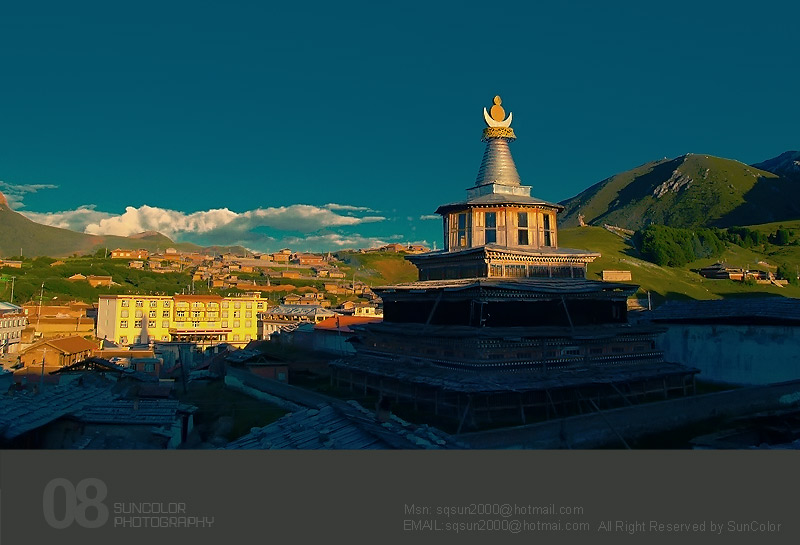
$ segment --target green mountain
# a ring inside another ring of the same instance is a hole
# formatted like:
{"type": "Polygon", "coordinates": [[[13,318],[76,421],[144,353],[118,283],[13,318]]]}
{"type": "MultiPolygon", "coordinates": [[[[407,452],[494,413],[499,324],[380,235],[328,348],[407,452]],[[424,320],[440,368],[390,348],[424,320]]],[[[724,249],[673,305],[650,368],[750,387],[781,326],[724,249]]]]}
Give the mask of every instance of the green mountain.
{"type": "MultiPolygon", "coordinates": [[[[771,295],[800,298],[800,287],[793,285],[782,287],[770,284],[749,285],[745,283],[728,280],[714,280],[701,277],[695,270],[721,260],[732,267],[766,270],[775,272],[779,265],[786,264],[793,271],[800,266],[800,246],[792,245],[781,247],[768,244],[755,248],[745,248],[729,243],[721,256],[696,260],[682,267],[663,267],[644,260],[630,240],[600,227],[586,227],[559,229],[559,242],[560,246],[590,250],[601,253],[601,257],[588,266],[587,278],[597,280],[602,279],[602,269],[631,271],[632,283],[640,286],[638,297],[646,299],[646,293],[650,291],[654,304],[659,304],[669,298],[716,299],[725,297],[771,295]]],[[[773,233],[778,224],[747,226],[763,233],[773,233]]],[[[790,228],[800,228],[800,221],[785,224],[790,228]]]]}
{"type": "MultiPolygon", "coordinates": [[[[187,251],[204,251],[203,247],[190,243],[177,243],[162,234],[150,231],[129,237],[92,235],[36,223],[10,208],[4,195],[0,192],[0,257],[7,256],[32,256],[66,257],[75,254],[84,254],[91,253],[100,248],[145,249],[152,251],[169,247],[187,251]]],[[[245,249],[239,246],[215,247],[217,253],[228,251],[241,254],[248,253],[245,249]]]]}
{"type": "Polygon", "coordinates": [[[571,227],[579,224],[579,215],[583,215],[585,224],[599,225],[608,224],[635,230],[653,223],[679,227],[750,225],[789,220],[800,218],[800,179],[793,179],[733,160],[698,154],[688,154],[677,158],[651,162],[603,180],[574,197],[562,202],[566,209],[559,217],[560,226],[571,227]]]}

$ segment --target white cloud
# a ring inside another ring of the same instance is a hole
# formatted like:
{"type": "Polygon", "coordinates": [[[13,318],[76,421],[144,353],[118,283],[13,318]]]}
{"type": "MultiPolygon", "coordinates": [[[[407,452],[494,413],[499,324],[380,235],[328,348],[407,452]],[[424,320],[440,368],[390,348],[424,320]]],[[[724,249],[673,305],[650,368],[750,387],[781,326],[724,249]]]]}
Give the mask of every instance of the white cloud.
{"type": "Polygon", "coordinates": [[[262,208],[239,213],[223,208],[188,213],[153,206],[127,207],[122,215],[98,211],[94,205],[84,205],[74,210],[45,213],[25,213],[32,221],[96,235],[109,235],[128,236],[147,231],[157,231],[176,241],[191,241],[199,244],[240,245],[262,249],[281,244],[320,249],[329,246],[333,248],[358,247],[383,243],[382,239],[347,233],[335,233],[331,230],[347,229],[364,224],[382,222],[387,218],[377,215],[350,215],[356,210],[362,213],[370,209],[336,204],[337,209],[347,211],[348,215],[339,214],[328,206],[296,205],[262,208]]]}
{"type": "Polygon", "coordinates": [[[377,212],[371,208],[358,206],[337,204],[338,203],[329,203],[323,206],[330,210],[346,211],[357,212],[377,212]]]}
{"type": "Polygon", "coordinates": [[[426,215],[422,215],[418,218],[421,220],[441,220],[441,216],[434,214],[428,214],[426,215]]]}
{"type": "Polygon", "coordinates": [[[46,225],[56,227],[78,231],[84,231],[86,225],[95,222],[112,217],[112,214],[96,211],[94,205],[84,205],[75,210],[60,212],[54,212],[40,213],[25,211],[19,211],[25,216],[35,222],[46,225]]]}
{"type": "Polygon", "coordinates": [[[59,186],[51,184],[10,184],[0,180],[0,190],[5,196],[9,204],[12,209],[19,208],[24,206],[23,201],[25,195],[29,193],[35,193],[43,189],[55,189],[59,186]]]}
{"type": "Polygon", "coordinates": [[[117,215],[96,211],[93,205],[82,206],[75,210],[42,214],[28,214],[35,221],[81,231],[91,234],[128,236],[146,231],[157,231],[173,238],[179,239],[188,234],[207,235],[224,233],[233,236],[241,236],[256,228],[263,227],[289,232],[312,233],[326,228],[351,226],[383,221],[383,216],[343,216],[323,207],[297,204],[288,206],[264,208],[238,213],[225,208],[189,213],[145,205],[137,208],[128,206],[123,214],[117,215]]]}
{"type": "MultiPolygon", "coordinates": [[[[329,249],[350,249],[379,247],[387,244],[386,239],[378,237],[369,237],[356,234],[348,235],[344,235],[336,233],[327,233],[325,234],[316,235],[305,237],[286,237],[282,239],[282,243],[287,247],[296,248],[302,251],[323,251],[329,249]]],[[[387,237],[390,239],[394,237],[387,237]]]]}

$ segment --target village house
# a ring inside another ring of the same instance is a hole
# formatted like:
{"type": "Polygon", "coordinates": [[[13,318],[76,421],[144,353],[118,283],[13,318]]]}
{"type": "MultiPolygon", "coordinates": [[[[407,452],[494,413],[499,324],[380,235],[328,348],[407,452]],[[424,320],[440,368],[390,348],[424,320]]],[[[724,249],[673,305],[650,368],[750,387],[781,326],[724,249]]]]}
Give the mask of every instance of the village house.
{"type": "Polygon", "coordinates": [[[111,276],[103,276],[89,275],[86,279],[89,284],[94,288],[99,287],[108,287],[112,285],[113,281],[111,276]]]}
{"type": "Polygon", "coordinates": [[[386,245],[379,248],[380,251],[387,252],[394,252],[394,253],[406,251],[407,247],[402,244],[396,243],[391,243],[386,245]]]}
{"type": "Polygon", "coordinates": [[[27,324],[27,318],[22,307],[6,302],[0,302],[0,356],[10,354],[14,354],[19,352],[20,343],[23,331],[27,324]]]}
{"type": "Polygon", "coordinates": [[[124,259],[143,260],[148,259],[149,253],[147,250],[141,249],[134,250],[124,249],[117,248],[117,249],[111,251],[110,257],[113,259],[124,259]]]}
{"type": "Polygon", "coordinates": [[[322,255],[306,253],[297,253],[292,260],[295,263],[301,266],[319,266],[324,264],[324,259],[322,255]]]}
{"type": "Polygon", "coordinates": [[[294,329],[299,323],[317,323],[336,314],[332,311],[324,308],[318,305],[283,305],[272,307],[259,314],[259,339],[268,340],[271,334],[278,331],[294,329]]]}
{"type": "Polygon", "coordinates": [[[279,251],[271,254],[271,260],[276,263],[280,263],[287,264],[289,263],[291,258],[292,252],[290,249],[283,249],[279,251]]]}
{"type": "Polygon", "coordinates": [[[57,382],[57,377],[51,377],[50,373],[68,365],[81,361],[90,357],[98,347],[96,344],[76,335],[75,336],[42,340],[24,349],[20,353],[21,368],[15,371],[14,378],[17,383],[26,379],[29,384],[40,381],[43,373],[46,381],[57,382]]]}
{"type": "Polygon", "coordinates": [[[0,259],[0,268],[14,268],[21,269],[22,267],[22,261],[12,260],[6,260],[0,259]]]}
{"type": "Polygon", "coordinates": [[[32,342],[36,339],[76,335],[93,335],[94,329],[94,319],[88,315],[92,307],[86,303],[75,301],[64,305],[48,305],[24,304],[23,308],[27,318],[27,324],[23,334],[23,342],[32,342]]]}

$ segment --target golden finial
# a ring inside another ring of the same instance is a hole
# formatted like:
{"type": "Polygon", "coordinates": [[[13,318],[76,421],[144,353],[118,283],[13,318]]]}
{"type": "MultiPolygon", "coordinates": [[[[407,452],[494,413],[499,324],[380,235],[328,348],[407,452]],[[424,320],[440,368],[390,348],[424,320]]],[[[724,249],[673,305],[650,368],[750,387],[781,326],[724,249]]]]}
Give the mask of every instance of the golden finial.
{"type": "Polygon", "coordinates": [[[494,104],[491,108],[490,113],[492,119],[498,122],[504,121],[505,117],[505,112],[501,105],[502,101],[501,96],[495,96],[493,100],[494,104]]]}
{"type": "Polygon", "coordinates": [[[499,127],[504,128],[510,128],[512,117],[510,113],[506,119],[506,114],[501,105],[502,101],[501,96],[495,96],[493,100],[494,104],[491,108],[491,115],[484,106],[484,118],[488,127],[493,128],[499,127]]]}

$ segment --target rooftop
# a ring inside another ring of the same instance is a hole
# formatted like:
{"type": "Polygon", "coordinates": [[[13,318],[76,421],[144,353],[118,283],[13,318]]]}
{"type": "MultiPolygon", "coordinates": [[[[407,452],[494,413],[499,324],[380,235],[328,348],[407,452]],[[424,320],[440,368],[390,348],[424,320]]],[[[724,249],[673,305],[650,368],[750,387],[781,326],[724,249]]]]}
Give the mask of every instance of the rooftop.
{"type": "Polygon", "coordinates": [[[373,449],[425,449],[464,448],[445,433],[427,425],[417,426],[404,421],[392,415],[387,422],[382,423],[376,420],[375,415],[354,401],[332,403],[316,409],[308,409],[289,414],[274,423],[262,428],[255,428],[248,434],[227,445],[225,449],[341,449],[350,450],[373,449]]]}
{"type": "Polygon", "coordinates": [[[39,341],[27,348],[24,352],[28,352],[46,346],[56,350],[65,354],[73,354],[88,351],[97,350],[98,346],[92,342],[79,336],[72,336],[70,337],[58,338],[39,341]]]}
{"type": "Polygon", "coordinates": [[[467,278],[465,279],[419,281],[375,288],[374,291],[387,292],[397,291],[414,292],[422,293],[434,290],[441,290],[450,292],[481,289],[491,289],[533,293],[547,295],[590,294],[613,293],[627,297],[633,294],[638,289],[636,285],[580,279],[556,278],[467,278]]]}
{"type": "Polygon", "coordinates": [[[658,322],[674,322],[733,323],[800,324],[800,299],[780,297],[748,297],[744,298],[730,298],[706,301],[670,301],[643,317],[658,322]]]}

